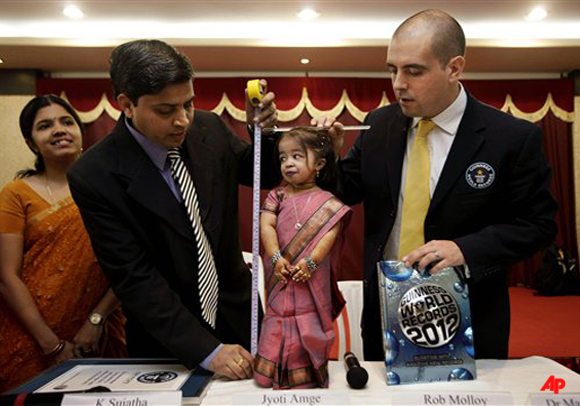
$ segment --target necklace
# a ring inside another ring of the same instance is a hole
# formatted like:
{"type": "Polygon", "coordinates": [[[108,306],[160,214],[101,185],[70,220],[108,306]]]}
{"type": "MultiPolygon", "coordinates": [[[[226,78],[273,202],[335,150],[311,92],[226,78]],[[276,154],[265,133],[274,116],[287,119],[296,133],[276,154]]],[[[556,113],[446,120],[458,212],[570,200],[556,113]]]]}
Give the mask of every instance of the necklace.
{"type": "Polygon", "coordinates": [[[299,217],[298,215],[295,203],[295,199],[292,199],[292,203],[293,205],[296,222],[294,227],[298,230],[302,228],[303,225],[301,224],[300,220],[304,214],[310,202],[312,195],[312,193],[308,198],[308,199],[299,217]]]}
{"type": "Polygon", "coordinates": [[[49,184],[48,178],[45,172],[44,176],[46,185],[46,188],[50,197],[50,201],[51,205],[54,205],[54,199],[52,191],[49,184]]]}

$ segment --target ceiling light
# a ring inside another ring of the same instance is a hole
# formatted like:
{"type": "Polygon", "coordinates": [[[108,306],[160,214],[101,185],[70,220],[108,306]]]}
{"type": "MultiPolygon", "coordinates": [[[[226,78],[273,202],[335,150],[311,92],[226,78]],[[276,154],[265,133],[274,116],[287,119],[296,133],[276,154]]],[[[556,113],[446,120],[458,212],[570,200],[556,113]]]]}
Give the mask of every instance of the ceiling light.
{"type": "Polygon", "coordinates": [[[538,21],[543,19],[547,17],[547,11],[542,7],[535,7],[525,18],[526,20],[531,21],[538,21]]]}
{"type": "Polygon", "coordinates": [[[2,58],[0,58],[0,64],[4,63],[4,62],[2,58]]]}
{"type": "Polygon", "coordinates": [[[305,65],[310,63],[310,60],[307,58],[303,58],[299,61],[303,64],[305,64],[305,65]]]}
{"type": "Polygon", "coordinates": [[[300,11],[297,15],[300,19],[308,21],[311,20],[318,18],[321,14],[314,10],[309,8],[305,8],[300,11]]]}
{"type": "Polygon", "coordinates": [[[73,5],[69,5],[63,10],[63,14],[68,17],[72,19],[79,19],[84,17],[84,14],[80,9],[73,5]]]}

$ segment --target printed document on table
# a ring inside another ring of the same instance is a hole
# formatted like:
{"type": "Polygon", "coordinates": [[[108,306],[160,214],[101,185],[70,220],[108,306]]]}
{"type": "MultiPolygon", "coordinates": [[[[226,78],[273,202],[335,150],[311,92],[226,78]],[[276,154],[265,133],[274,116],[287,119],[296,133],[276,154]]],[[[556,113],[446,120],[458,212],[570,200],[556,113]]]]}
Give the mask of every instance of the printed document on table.
{"type": "Polygon", "coordinates": [[[34,392],[36,393],[82,391],[97,387],[104,387],[112,391],[140,391],[144,390],[157,391],[164,391],[179,390],[193,372],[181,365],[159,364],[148,365],[144,364],[124,365],[111,365],[99,364],[97,365],[78,365],[54,379],[34,392]]]}

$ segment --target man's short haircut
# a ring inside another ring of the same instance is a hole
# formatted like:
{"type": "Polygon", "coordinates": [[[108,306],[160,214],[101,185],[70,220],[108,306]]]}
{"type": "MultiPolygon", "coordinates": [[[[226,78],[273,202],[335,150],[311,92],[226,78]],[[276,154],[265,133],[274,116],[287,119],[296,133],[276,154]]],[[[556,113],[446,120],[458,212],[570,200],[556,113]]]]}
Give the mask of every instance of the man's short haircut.
{"type": "Polygon", "coordinates": [[[429,9],[419,12],[405,20],[397,29],[393,35],[393,39],[404,32],[406,34],[410,32],[418,25],[426,27],[430,29],[432,33],[432,43],[431,45],[433,53],[439,60],[441,65],[444,66],[453,58],[457,56],[465,56],[466,43],[464,31],[458,21],[450,15],[440,10],[429,9]]]}
{"type": "Polygon", "coordinates": [[[110,75],[113,86],[115,97],[123,93],[136,105],[141,95],[156,94],[162,91],[167,85],[187,82],[193,79],[193,69],[187,57],[172,46],[160,40],[149,40],[141,39],[122,44],[114,49],[110,57],[110,75]]]}

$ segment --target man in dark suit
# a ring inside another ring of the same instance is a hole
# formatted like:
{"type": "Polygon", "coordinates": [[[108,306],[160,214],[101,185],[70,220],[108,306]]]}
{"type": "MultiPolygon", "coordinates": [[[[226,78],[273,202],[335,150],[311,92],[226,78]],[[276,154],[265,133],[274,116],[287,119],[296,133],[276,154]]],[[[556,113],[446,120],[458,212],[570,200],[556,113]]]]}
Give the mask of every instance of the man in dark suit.
{"type": "Polygon", "coordinates": [[[468,281],[476,358],[506,358],[508,354],[509,324],[510,315],[506,268],[509,264],[528,256],[549,243],[555,235],[556,227],[554,218],[557,207],[549,189],[551,171],[542,152],[541,130],[533,124],[517,119],[479,102],[468,94],[458,80],[464,67],[465,38],[459,23],[445,12],[428,9],[408,19],[396,30],[388,50],[387,62],[398,102],[371,112],[364,121],[372,128],[360,134],[353,147],[341,162],[344,178],[345,203],[353,205],[364,201],[365,225],[364,256],[364,303],[362,327],[365,360],[384,360],[376,263],[382,259],[402,259],[407,265],[418,264],[419,270],[433,264],[432,273],[449,266],[463,267],[468,281]],[[421,178],[416,174],[419,159],[412,151],[423,118],[435,124],[427,136],[427,172],[421,178]],[[411,174],[426,183],[427,201],[424,212],[418,208],[405,212],[407,205],[413,207],[415,197],[405,200],[405,195],[415,196],[419,185],[410,186],[411,174]],[[402,237],[408,219],[417,223],[422,242],[411,246],[402,237]]]}
{"type": "MultiPolygon", "coordinates": [[[[131,357],[176,357],[189,368],[199,365],[233,379],[249,378],[252,373],[252,358],[249,352],[251,275],[242,259],[238,230],[238,183],[252,185],[253,146],[234,136],[217,115],[204,111],[194,111],[193,71],[188,59],[167,43],[155,40],[138,40],[118,46],[112,53],[110,72],[115,94],[123,113],[112,133],[87,151],[68,174],[72,194],[79,207],[97,257],[123,307],[126,318],[127,346],[131,357]],[[212,286],[200,288],[202,268],[207,270],[212,286]],[[186,168],[174,172],[174,156],[186,168]]],[[[277,114],[271,92],[264,97],[262,114],[253,121],[253,108],[248,108],[248,121],[262,126],[275,124],[277,114]]],[[[264,139],[264,165],[273,166],[273,140],[264,139]]],[[[267,178],[262,180],[265,187],[273,186],[279,179],[267,178]]]]}

